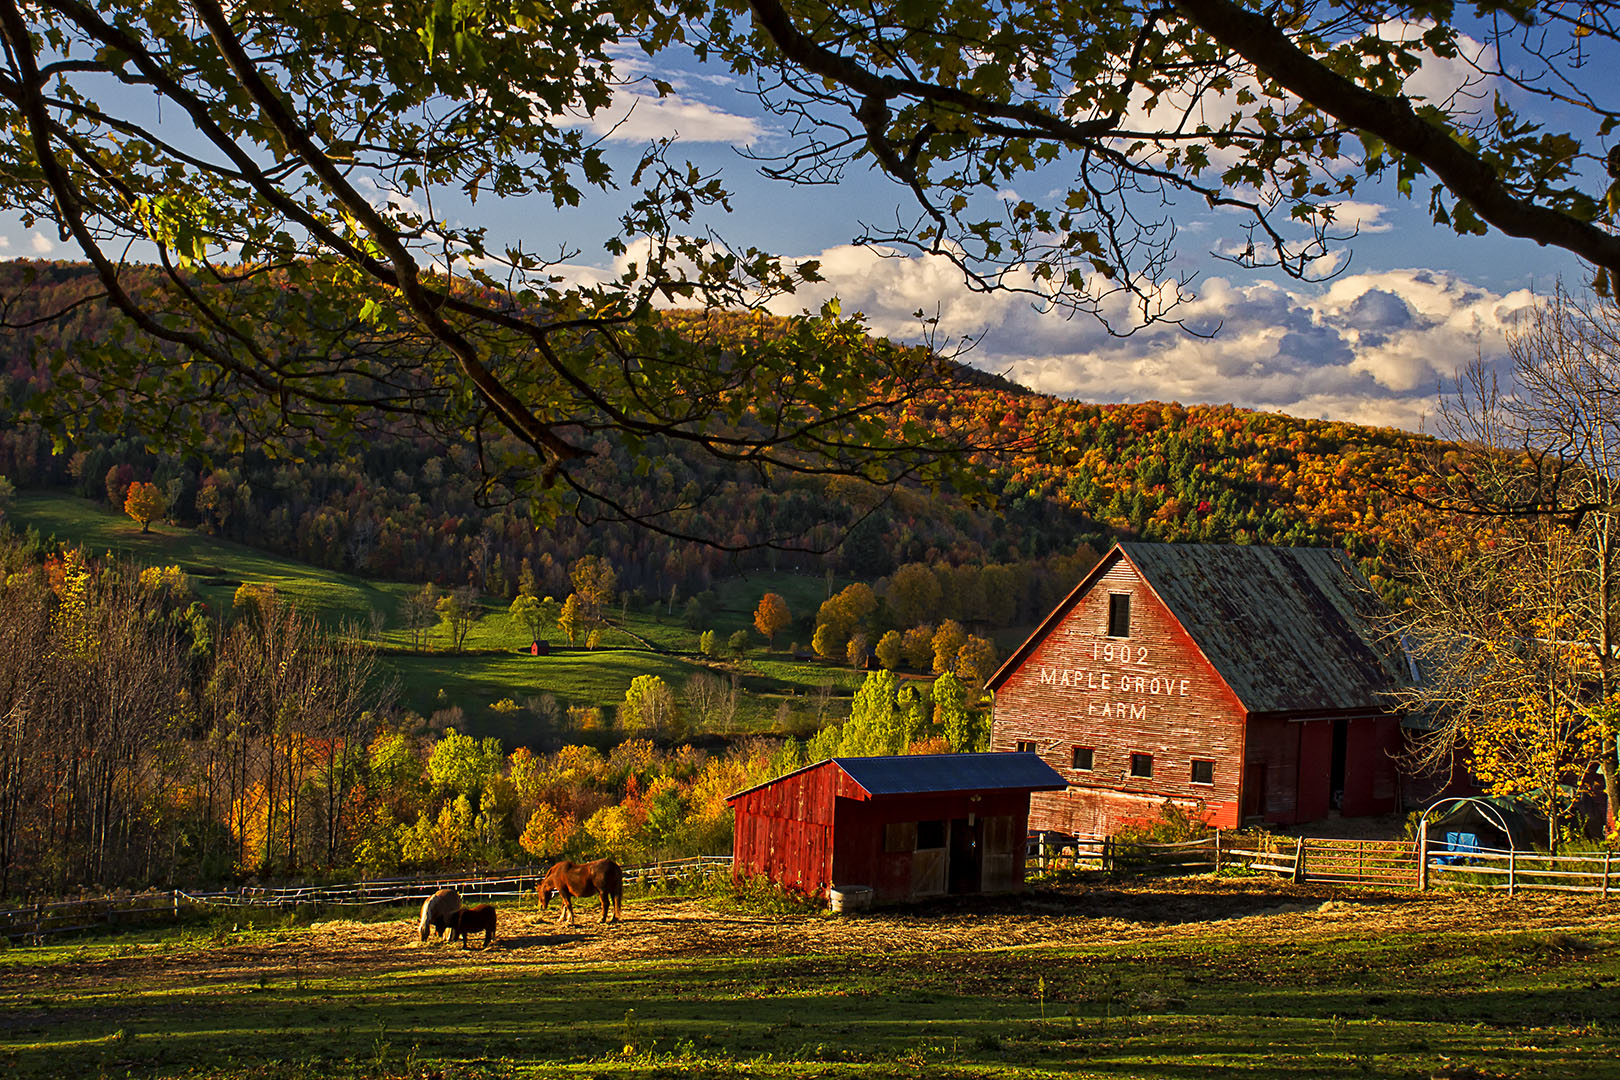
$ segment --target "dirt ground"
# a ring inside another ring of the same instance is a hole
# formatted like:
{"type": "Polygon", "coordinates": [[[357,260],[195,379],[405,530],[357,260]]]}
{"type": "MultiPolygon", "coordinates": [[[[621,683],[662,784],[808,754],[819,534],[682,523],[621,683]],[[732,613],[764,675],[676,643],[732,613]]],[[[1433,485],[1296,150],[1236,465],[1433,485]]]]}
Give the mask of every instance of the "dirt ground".
{"type": "Polygon", "coordinates": [[[467,965],[482,968],[589,965],[643,959],[926,952],[984,946],[987,935],[1003,948],[1119,944],[1172,937],[1244,935],[1252,940],[1282,941],[1323,932],[1351,937],[1463,930],[1480,935],[1530,929],[1567,933],[1620,931],[1620,903],[1558,894],[1395,893],[1327,886],[1292,886],[1252,880],[1179,879],[1147,883],[1082,885],[1034,890],[1018,897],[974,898],[846,916],[819,914],[774,916],[719,912],[692,898],[649,899],[626,905],[622,924],[601,926],[592,912],[573,927],[559,926],[531,903],[499,905],[499,941],[486,951],[479,940],[468,951],[439,939],[419,944],[414,917],[389,923],[326,919],[271,944],[260,940],[184,949],[162,944],[136,945],[115,958],[20,966],[8,973],[18,991],[136,978],[192,985],[337,972],[358,977],[467,965]]]}

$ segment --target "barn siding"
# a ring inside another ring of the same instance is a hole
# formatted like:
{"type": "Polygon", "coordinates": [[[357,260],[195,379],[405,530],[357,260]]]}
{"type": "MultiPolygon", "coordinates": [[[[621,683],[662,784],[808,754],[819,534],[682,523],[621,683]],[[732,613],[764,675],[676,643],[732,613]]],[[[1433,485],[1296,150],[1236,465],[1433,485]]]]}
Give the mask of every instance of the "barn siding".
{"type": "Polygon", "coordinates": [[[915,895],[914,851],[885,852],[884,829],[889,823],[964,819],[971,813],[982,830],[982,818],[999,817],[998,830],[1017,838],[1011,859],[1002,859],[974,890],[985,887],[1000,891],[1023,887],[1022,839],[1029,825],[1028,791],[1020,789],[872,797],[831,761],[733,797],[736,819],[734,838],[735,873],[740,876],[762,876],[806,895],[826,896],[833,885],[871,885],[880,900],[905,900],[915,895]]]}
{"type": "Polygon", "coordinates": [[[831,881],[830,857],[833,828],[833,788],[842,775],[830,762],[740,795],[735,801],[734,873],[740,876],[763,876],[783,886],[810,895],[823,895],[831,881]]]}
{"type": "Polygon", "coordinates": [[[1118,558],[996,691],[991,750],[1012,751],[1020,741],[1035,741],[1037,753],[1071,784],[1068,793],[1033,793],[1030,827],[1080,834],[1109,834],[1134,821],[1155,818],[1167,798],[1221,827],[1237,825],[1244,743],[1244,710],[1189,636],[1127,560],[1118,558]],[[1131,633],[1126,640],[1106,636],[1110,593],[1131,595],[1131,633]],[[1153,754],[1155,775],[1149,781],[1129,775],[1131,753],[1153,754]],[[1195,758],[1215,761],[1214,785],[1193,785],[1190,765],[1195,758]],[[1072,751],[1079,745],[1095,750],[1090,774],[1072,768],[1072,751]]]}

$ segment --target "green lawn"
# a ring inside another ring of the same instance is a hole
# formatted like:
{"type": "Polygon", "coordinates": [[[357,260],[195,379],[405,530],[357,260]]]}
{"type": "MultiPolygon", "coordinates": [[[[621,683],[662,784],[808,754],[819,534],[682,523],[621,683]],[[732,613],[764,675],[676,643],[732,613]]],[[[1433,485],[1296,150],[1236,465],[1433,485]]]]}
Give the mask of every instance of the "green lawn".
{"type": "MultiPolygon", "coordinates": [[[[462,654],[449,652],[447,633],[439,626],[429,632],[424,656],[400,616],[400,602],[419,585],[371,580],[315,567],[191,530],[157,523],[145,534],[133,520],[99,504],[67,494],[32,492],[19,495],[7,515],[14,525],[81,545],[96,554],[108,552],[144,563],[181,566],[213,610],[228,614],[236,589],[245,582],[266,583],[334,626],[349,623],[372,636],[374,611],[382,622],[375,632],[385,672],[397,683],[400,703],[425,716],[452,705],[463,709],[467,731],[522,742],[535,737],[539,726],[533,714],[495,713],[488,706],[507,698],[521,705],[550,693],[563,706],[616,706],[635,675],[656,674],[680,689],[693,674],[709,670],[728,678],[735,672],[744,695],[739,720],[744,730],[771,730],[784,699],[804,710],[826,684],[835,698],[847,700],[859,679],[845,667],[793,661],[787,651],[793,633],[784,633],[772,653],[751,629],[752,648],[743,663],[715,663],[698,656],[698,632],[683,625],[684,600],[678,597],[673,617],[664,606],[622,614],[622,624],[636,636],[608,627],[597,651],[567,647],[555,627],[546,635],[559,650],[546,658],[528,657],[529,633],[507,616],[505,601],[485,597],[483,614],[473,626],[462,654]]],[[[723,643],[736,630],[752,627],[752,609],[766,590],[783,594],[796,617],[812,617],[828,586],[824,578],[784,573],[758,573],[718,585],[721,606],[711,623],[723,643]]]]}
{"type": "Polygon", "coordinates": [[[1081,888],[841,919],[825,915],[766,916],[660,898],[629,903],[623,926],[560,928],[506,905],[501,944],[491,952],[415,944],[408,911],[388,923],[330,923],[307,927],[165,930],[0,952],[0,1074],[20,1080],[59,1076],[377,1077],[736,1076],[1203,1078],[1501,1077],[1600,1080],[1620,1077],[1620,935],[1613,904],[1294,890],[1282,885],[1204,882],[1081,888]]]}

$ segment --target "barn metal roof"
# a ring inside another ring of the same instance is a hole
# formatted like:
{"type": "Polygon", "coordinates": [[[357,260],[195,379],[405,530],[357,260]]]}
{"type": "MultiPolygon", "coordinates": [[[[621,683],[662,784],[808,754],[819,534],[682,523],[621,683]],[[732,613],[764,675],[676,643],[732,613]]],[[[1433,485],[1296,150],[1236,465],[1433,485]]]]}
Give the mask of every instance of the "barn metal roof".
{"type": "Polygon", "coordinates": [[[992,689],[1000,686],[1118,556],[1130,561],[1250,713],[1328,713],[1388,706],[1386,694],[1410,683],[1408,662],[1382,622],[1386,614],[1371,589],[1344,553],[1335,549],[1129,542],[1118,544],[989,681],[992,689]]]}
{"type": "Polygon", "coordinates": [[[796,775],[828,765],[836,766],[872,796],[999,790],[1063,790],[1067,782],[1034,753],[997,752],[931,755],[910,755],[867,757],[840,757],[824,760],[727,796],[728,801],[796,775]]]}
{"type": "Polygon", "coordinates": [[[1034,753],[985,753],[839,758],[830,760],[872,796],[1001,789],[1042,790],[1063,790],[1066,786],[1064,779],[1034,753]]]}

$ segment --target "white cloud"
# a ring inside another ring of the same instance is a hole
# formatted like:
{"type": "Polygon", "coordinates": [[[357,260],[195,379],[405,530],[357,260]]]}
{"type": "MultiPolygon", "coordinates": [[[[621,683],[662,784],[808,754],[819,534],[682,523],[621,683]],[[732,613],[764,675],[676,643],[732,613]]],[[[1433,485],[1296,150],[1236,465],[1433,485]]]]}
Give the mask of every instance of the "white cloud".
{"type": "MultiPolygon", "coordinates": [[[[1449,273],[1417,269],[1346,275],[1322,287],[1208,278],[1199,283],[1196,297],[1177,311],[1186,326],[1211,335],[1203,338],[1171,324],[1153,325],[1124,338],[1110,336],[1091,318],[1040,314],[1026,295],[972,293],[962,286],[958,272],[944,258],[894,257],[843,245],[819,254],[826,282],[775,305],[780,312],[815,306],[836,291],[846,312],[861,311],[877,333],[915,341],[920,334],[916,311],[939,316],[938,332],[957,338],[983,337],[967,359],[984,370],[1003,372],[1032,389],[1096,402],[1166,400],[1219,403],[1415,429],[1433,412],[1437,390],[1474,358],[1499,359],[1514,315],[1535,302],[1528,290],[1499,295],[1449,273]]],[[[1129,299],[1115,296],[1106,305],[1116,326],[1129,327],[1132,312],[1129,299]]]]}
{"type": "Polygon", "coordinates": [[[43,255],[51,253],[55,249],[56,245],[53,241],[43,234],[36,232],[31,232],[29,238],[31,250],[36,254],[43,255]]]}
{"type": "Polygon", "coordinates": [[[764,130],[756,119],[724,111],[705,102],[674,93],[663,97],[620,90],[610,106],[589,117],[578,116],[554,117],[554,122],[577,125],[599,137],[618,142],[644,142],[660,138],[677,136],[684,142],[746,145],[760,136],[764,130]]]}

